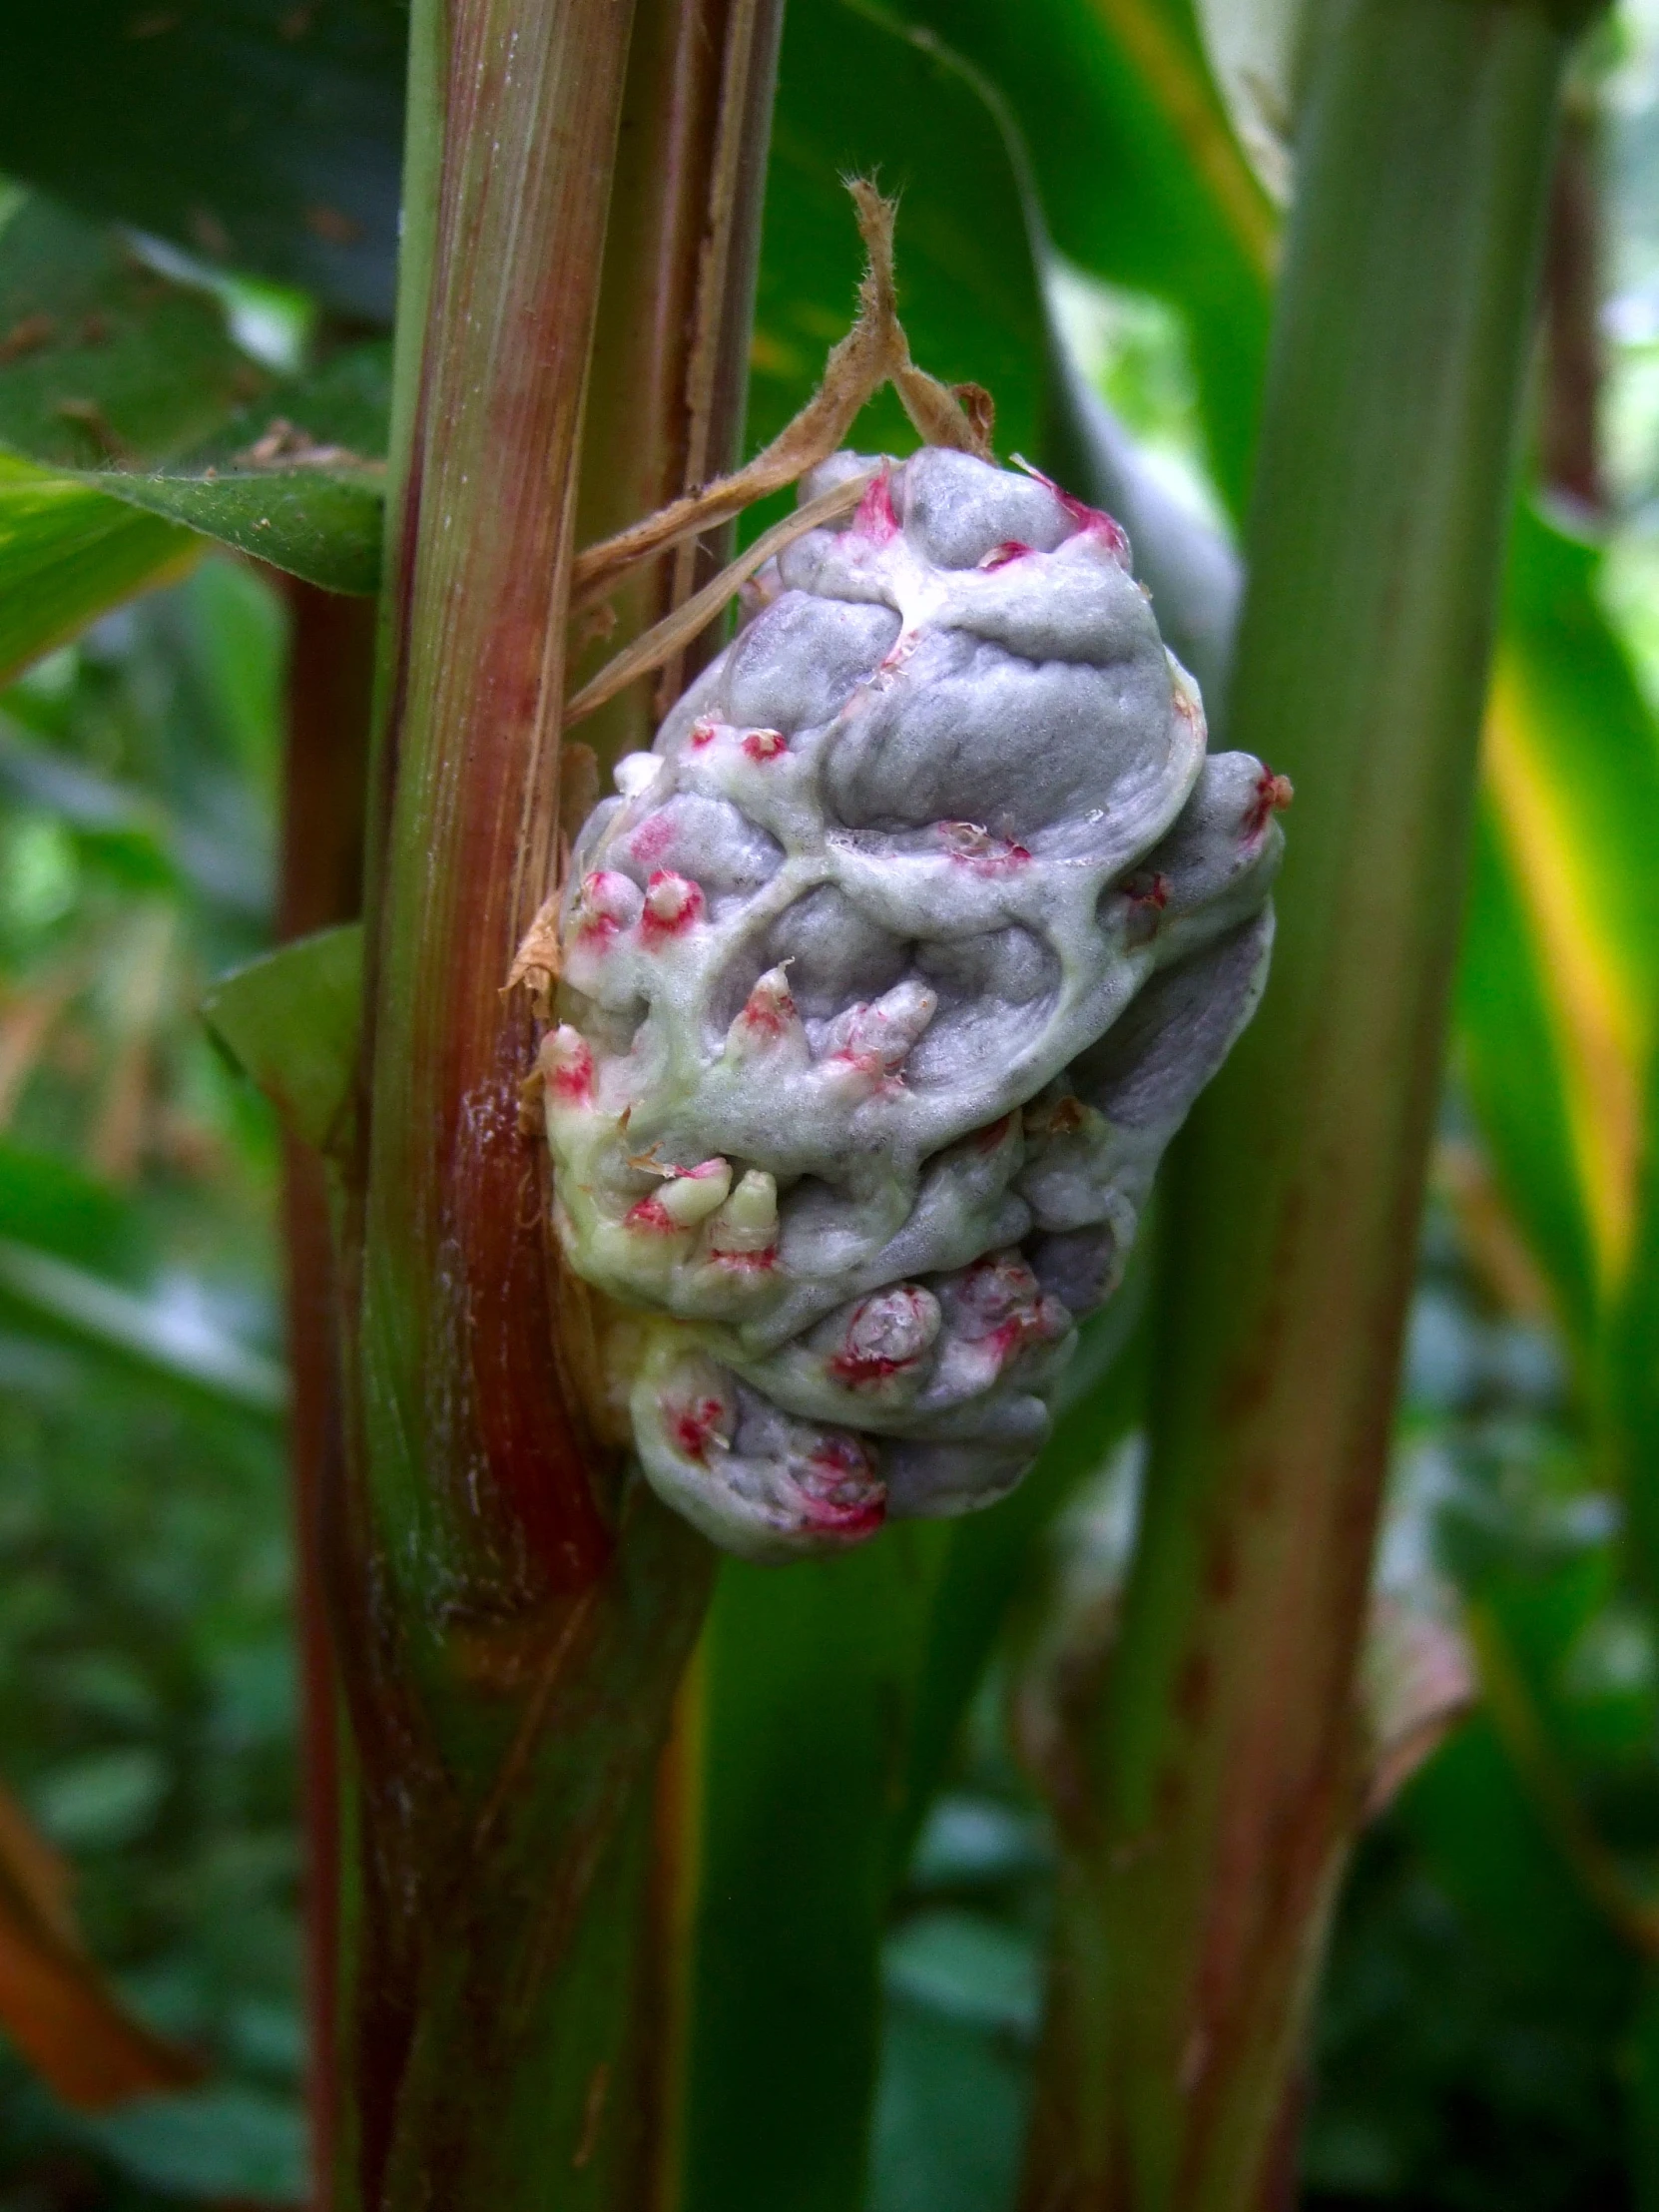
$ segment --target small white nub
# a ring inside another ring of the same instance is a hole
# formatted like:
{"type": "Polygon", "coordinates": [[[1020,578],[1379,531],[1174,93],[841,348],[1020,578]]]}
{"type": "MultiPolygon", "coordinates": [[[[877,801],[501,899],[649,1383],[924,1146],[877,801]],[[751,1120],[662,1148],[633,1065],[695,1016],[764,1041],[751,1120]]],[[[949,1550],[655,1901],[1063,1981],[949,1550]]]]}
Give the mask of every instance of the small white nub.
{"type": "Polygon", "coordinates": [[[636,798],[654,782],[663,765],[659,758],[649,753],[636,753],[623,757],[616,765],[612,775],[615,787],[625,800],[636,798]]]}
{"type": "Polygon", "coordinates": [[[750,1170],[745,1173],[712,1225],[712,1241],[717,1250],[729,1253],[761,1253],[771,1249],[779,1232],[776,1178],[764,1171],[750,1170]]]}

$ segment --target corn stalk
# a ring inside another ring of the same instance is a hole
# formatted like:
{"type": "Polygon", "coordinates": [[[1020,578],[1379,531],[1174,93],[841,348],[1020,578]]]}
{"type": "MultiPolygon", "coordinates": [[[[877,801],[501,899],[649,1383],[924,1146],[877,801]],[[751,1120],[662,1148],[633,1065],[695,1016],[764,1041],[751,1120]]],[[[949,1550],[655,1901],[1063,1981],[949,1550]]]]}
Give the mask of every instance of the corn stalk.
{"type": "Polygon", "coordinates": [[[1302,131],[1248,545],[1250,573],[1228,732],[1297,786],[1273,980],[1261,1014],[1198,1111],[1173,1167],[1144,1522],[1107,1685],[1080,1725],[1089,1803],[1069,1824],[1054,1978],[1024,2202],[1034,2212],[1221,2212],[1276,2201],[1292,2173],[1295,2080],[1330,1910],[1369,1781],[1354,1688],[1460,900],[1479,723],[1560,75],[1570,29],[1540,7],[1473,0],[1348,0],[1324,29],[1302,131]]]}
{"type": "Polygon", "coordinates": [[[624,1491],[621,1466],[590,1435],[561,1360],[540,1151],[519,1129],[519,1087],[535,1047],[527,994],[501,992],[515,948],[554,879],[560,830],[558,749],[576,507],[601,508],[622,454],[647,456],[624,490],[649,505],[727,458],[737,418],[777,11],[749,0],[640,6],[625,0],[420,0],[414,11],[387,547],[369,819],[363,1051],[342,1210],[346,1478],[329,1500],[323,1548],[350,1724],[338,2198],[345,2205],[634,2206],[650,2191],[656,2058],[646,1958],[652,1766],[709,1586],[706,1548],[646,1496],[624,1491]],[[601,405],[584,455],[584,400],[590,379],[601,405]]]}

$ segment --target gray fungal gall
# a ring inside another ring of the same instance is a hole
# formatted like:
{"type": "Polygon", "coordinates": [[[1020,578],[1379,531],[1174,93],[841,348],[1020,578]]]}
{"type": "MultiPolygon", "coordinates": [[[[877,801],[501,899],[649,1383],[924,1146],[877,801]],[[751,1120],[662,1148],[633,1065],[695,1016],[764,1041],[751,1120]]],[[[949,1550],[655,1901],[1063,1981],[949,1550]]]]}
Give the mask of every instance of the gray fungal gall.
{"type": "MultiPolygon", "coordinates": [[[[578,838],[560,921],[560,1019],[540,1051],[558,1233],[572,1269],[635,1315],[622,1378],[645,1477],[715,1542],[753,1559],[782,1560],[862,1541],[888,1516],[959,1514],[1005,1494],[1039,1450],[1080,1320],[1115,1291],[1162,1151],[1256,1006],[1267,966],[1286,784],[1244,755],[1208,756],[1197,687],[1165,650],[1118,525],[1038,478],[932,447],[881,469],[850,518],[800,537],[759,580],[749,623],[667,716],[650,754],[629,757],[578,838]]],[[[803,502],[870,462],[843,453],[803,482],[803,502]]]]}

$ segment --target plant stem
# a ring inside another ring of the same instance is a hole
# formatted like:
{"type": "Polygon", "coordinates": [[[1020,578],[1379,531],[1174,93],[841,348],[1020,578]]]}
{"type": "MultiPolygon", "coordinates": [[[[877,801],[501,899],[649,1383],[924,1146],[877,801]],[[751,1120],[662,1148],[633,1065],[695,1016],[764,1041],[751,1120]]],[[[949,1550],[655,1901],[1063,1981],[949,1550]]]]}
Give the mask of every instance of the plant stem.
{"type": "Polygon", "coordinates": [[[602,504],[620,456],[667,456],[661,487],[623,477],[619,497],[663,498],[694,463],[693,415],[712,453],[736,439],[760,164],[741,141],[768,112],[772,0],[641,1],[584,0],[416,0],[368,904],[363,1102],[344,1218],[352,1455],[330,1568],[355,1755],[345,1963],[353,2031],[342,2196],[359,2206],[637,2207],[652,2185],[656,2018],[641,1943],[650,1874],[652,1764],[709,1587],[709,1550],[597,1448],[560,1365],[543,1147],[519,1129],[519,1090],[536,1042],[529,1009],[500,994],[515,946],[555,876],[569,564],[578,498],[602,504]],[[688,299],[720,369],[700,382],[671,359],[688,299]],[[619,120],[630,121],[628,180],[607,245],[619,120]],[[674,56],[722,62],[689,91],[674,56]],[[602,401],[584,445],[582,407],[589,378],[602,401]]]}
{"type": "Polygon", "coordinates": [[[1344,0],[1314,65],[1271,363],[1229,735],[1296,781],[1275,969],[1262,1013],[1200,1109],[1174,1163],[1145,1518],[1109,1682],[1087,1725],[1093,1815],[1065,1870],[1055,1978],[1024,2201],[1031,2208],[1244,2208],[1261,2202],[1364,1776],[1353,1690],[1456,930],[1477,737],[1565,33],[1535,7],[1478,0],[1344,0]]]}
{"type": "Polygon", "coordinates": [[[601,2203],[628,2153],[606,2095],[626,2025],[625,1994],[593,2003],[591,1982],[626,1930],[616,1853],[632,1783],[660,1724],[648,1677],[660,1667],[664,1704],[697,1606],[675,1534],[645,1512],[618,1545],[615,1500],[600,1497],[554,1371],[551,1291],[536,1150],[518,1133],[517,1087],[534,1051],[528,1012],[499,995],[515,944],[552,879],[557,827],[556,751],[576,459],[632,11],[624,0],[423,0],[414,13],[375,803],[371,821],[363,1089],[358,1166],[346,1199],[345,1274],[351,1358],[351,1479],[334,1564],[336,1615],[355,1742],[356,1891],[347,1901],[353,2043],[343,2196],[361,2205],[601,2203]]]}
{"type": "MultiPolygon", "coordinates": [[[[597,543],[737,465],[741,451],[765,176],[784,0],[639,0],[621,119],[619,164],[595,339],[596,372],[585,421],[577,522],[578,544],[597,543]]],[[[689,542],[623,586],[612,599],[618,625],[603,641],[606,659],[686,600],[724,564],[729,528],[689,542]]],[[[580,734],[604,762],[649,746],[657,717],[694,669],[665,669],[657,687],[641,682],[590,720],[580,734]]],[[[587,675],[579,645],[572,663],[587,675]]]]}
{"type": "MultiPolygon", "coordinates": [[[[286,1274],[286,1337],[292,1387],[290,1424],[302,1713],[308,2094],[311,2141],[311,2212],[329,2212],[335,2139],[337,1924],[339,1859],[338,1694],[324,1600],[324,1517],[341,1480],[342,1425],[336,1339],[336,1299],[327,1173],[312,1149],[286,1134],[282,1153],[282,1211],[286,1274]]],[[[289,616],[281,859],[276,934],[282,942],[354,917],[360,909],[364,803],[374,659],[374,609],[371,601],[342,597],[290,578],[282,580],[289,616]]]]}

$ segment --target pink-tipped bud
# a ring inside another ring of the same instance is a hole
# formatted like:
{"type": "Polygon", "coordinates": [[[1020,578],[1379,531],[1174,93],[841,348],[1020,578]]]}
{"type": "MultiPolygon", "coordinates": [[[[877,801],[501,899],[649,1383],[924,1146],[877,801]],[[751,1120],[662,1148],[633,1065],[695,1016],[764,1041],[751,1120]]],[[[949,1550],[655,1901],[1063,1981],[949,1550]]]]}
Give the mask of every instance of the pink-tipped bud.
{"type": "Polygon", "coordinates": [[[980,571],[994,571],[1015,560],[1030,554],[1033,550],[1032,546],[1017,540],[1007,540],[994,547],[979,560],[977,566],[980,571]]]}
{"type": "Polygon", "coordinates": [[[731,1165],[719,1156],[690,1169],[668,1169],[660,1189],[635,1204],[625,1216],[625,1225],[649,1236],[680,1236],[693,1229],[721,1207],[731,1190],[731,1165]]]}
{"type": "Polygon", "coordinates": [[[848,1317],[839,1345],[829,1363],[830,1376],[853,1388],[872,1387],[915,1369],[935,1342],[942,1322],[938,1303],[928,1291],[914,1284],[902,1284],[861,1301],[848,1317]]]}
{"type": "Polygon", "coordinates": [[[677,935],[689,929],[702,917],[705,902],[701,886],[673,870],[657,869],[648,880],[641,923],[642,934],[649,940],[677,935]]]}
{"type": "Polygon", "coordinates": [[[543,1076],[547,1097],[557,1106],[571,1107],[591,1104],[594,1096],[594,1063],[591,1049],[578,1030],[566,1023],[544,1037],[538,1050],[537,1064],[543,1076]]]}
{"type": "Polygon", "coordinates": [[[776,1265],[779,1222],[776,1179],[766,1171],[748,1170],[711,1220],[709,1232],[709,1258],[716,1264],[728,1270],[764,1272],[776,1265]]]}
{"type": "Polygon", "coordinates": [[[684,1230],[695,1227],[717,1211],[725,1202],[731,1190],[732,1174],[730,1161],[716,1156],[688,1170],[674,1173],[658,1193],[659,1201],[677,1228],[684,1230]]]}
{"type": "Polygon", "coordinates": [[[810,1528],[819,1535],[835,1535],[854,1542],[876,1531],[885,1517],[885,1493],[867,1448],[852,1434],[840,1431],[825,1431],[798,1476],[810,1528]]]}
{"type": "Polygon", "coordinates": [[[714,719],[706,716],[696,719],[689,734],[689,744],[694,751],[706,750],[714,741],[718,733],[719,726],[714,719]]]}
{"type": "Polygon", "coordinates": [[[830,1029],[827,1068],[840,1079],[872,1087],[895,1077],[914,1045],[931,1020],[937,1004],[936,994],[925,985],[906,979],[873,1003],[858,1003],[836,1018],[830,1029]]]}
{"type": "Polygon", "coordinates": [[[952,1316],[953,1333],[987,1357],[997,1372],[1031,1345],[1054,1341],[1063,1335],[1068,1324],[1064,1308],[1043,1293],[1035,1274],[1014,1251],[988,1255],[971,1266],[956,1286],[952,1316]]]}
{"type": "Polygon", "coordinates": [[[594,870],[582,879],[572,911],[572,935],[593,945],[610,942],[621,929],[632,925],[641,908],[641,896],[636,884],[616,870],[594,870]]]}
{"type": "Polygon", "coordinates": [[[746,757],[757,764],[765,764],[776,759],[788,750],[788,741],[782,733],[774,729],[753,730],[743,739],[741,749],[746,757]]]}
{"type": "Polygon", "coordinates": [[[805,1050],[805,1035],[797,1007],[789,988],[786,968],[780,965],[762,975],[729,1028],[727,1050],[747,1054],[794,1041],[805,1050]]]}

